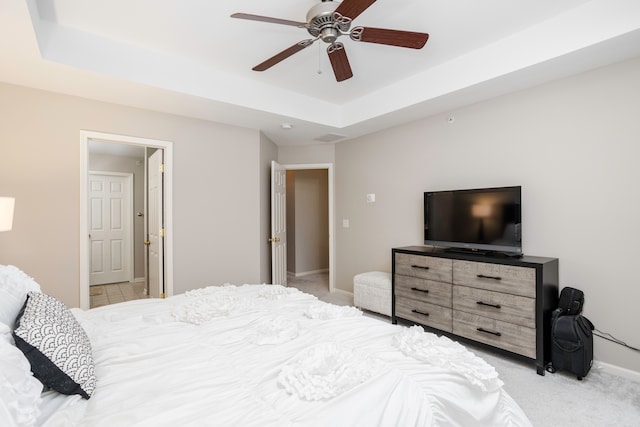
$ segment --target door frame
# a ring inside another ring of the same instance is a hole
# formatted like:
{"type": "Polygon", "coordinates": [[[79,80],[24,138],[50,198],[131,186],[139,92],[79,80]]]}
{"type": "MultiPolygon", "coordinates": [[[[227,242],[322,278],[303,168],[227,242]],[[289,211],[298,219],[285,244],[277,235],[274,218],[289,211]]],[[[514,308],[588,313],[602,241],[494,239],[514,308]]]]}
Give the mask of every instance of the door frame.
{"type": "Polygon", "coordinates": [[[173,237],[173,142],[84,130],[80,130],[80,178],[79,259],[79,286],[80,308],[85,309],[90,309],[90,294],[89,290],[90,276],[89,265],[90,259],[89,242],[87,237],[89,233],[88,210],[88,184],[89,162],[89,140],[99,140],[114,143],[135,145],[163,149],[165,169],[164,176],[164,206],[165,214],[164,221],[165,235],[164,239],[165,273],[164,283],[166,296],[171,296],[174,292],[173,237]]]}
{"type": "MultiPolygon", "coordinates": [[[[125,219],[126,225],[126,236],[127,234],[125,253],[126,251],[126,257],[125,274],[128,281],[133,282],[134,259],[133,252],[133,238],[134,240],[133,226],[133,173],[126,173],[107,171],[100,171],[88,170],[87,177],[91,175],[116,176],[125,178],[128,192],[127,202],[128,206],[128,214],[125,219]]],[[[89,272],[89,284],[91,287],[91,272],[89,272]]],[[[91,213],[87,202],[88,215],[91,213]]],[[[89,246],[89,256],[91,256],[91,249],[89,246]]]]}
{"type": "Polygon", "coordinates": [[[329,231],[329,292],[332,293],[335,291],[335,264],[334,259],[335,255],[334,226],[334,175],[333,164],[329,163],[319,163],[315,164],[286,164],[280,165],[287,170],[327,170],[328,188],[328,201],[329,219],[328,217],[329,225],[328,227],[329,231]]]}

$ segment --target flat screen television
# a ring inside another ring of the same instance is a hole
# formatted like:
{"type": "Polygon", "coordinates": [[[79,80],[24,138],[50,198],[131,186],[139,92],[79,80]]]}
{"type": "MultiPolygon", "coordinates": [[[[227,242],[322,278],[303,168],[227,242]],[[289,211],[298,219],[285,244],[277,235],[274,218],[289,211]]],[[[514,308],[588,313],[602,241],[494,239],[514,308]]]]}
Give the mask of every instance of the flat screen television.
{"type": "Polygon", "coordinates": [[[521,186],[508,187],[424,192],[424,244],[456,250],[505,253],[518,255],[522,253],[521,192],[521,186]]]}

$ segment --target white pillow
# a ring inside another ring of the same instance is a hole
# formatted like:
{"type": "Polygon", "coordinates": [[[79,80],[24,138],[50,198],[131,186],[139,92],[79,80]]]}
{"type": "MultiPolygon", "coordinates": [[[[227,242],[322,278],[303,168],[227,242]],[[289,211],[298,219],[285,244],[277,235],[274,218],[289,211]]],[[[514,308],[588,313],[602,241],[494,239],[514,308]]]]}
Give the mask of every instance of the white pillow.
{"type": "Polygon", "coordinates": [[[7,325],[10,329],[14,328],[15,321],[26,300],[26,296],[29,291],[41,292],[39,284],[32,278],[16,267],[11,265],[8,266],[0,265],[0,323],[7,325]]]}
{"type": "Polygon", "coordinates": [[[31,367],[24,355],[13,343],[9,329],[5,324],[0,324],[0,418],[2,425],[15,426],[34,426],[40,413],[41,392],[43,388],[43,384],[32,375],[31,367]]]}

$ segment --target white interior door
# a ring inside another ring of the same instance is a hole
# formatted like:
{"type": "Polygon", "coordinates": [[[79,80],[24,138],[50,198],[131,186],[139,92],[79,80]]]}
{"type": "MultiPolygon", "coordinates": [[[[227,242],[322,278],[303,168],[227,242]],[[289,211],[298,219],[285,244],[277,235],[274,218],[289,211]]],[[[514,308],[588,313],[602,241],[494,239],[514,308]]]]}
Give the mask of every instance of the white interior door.
{"type": "Polygon", "coordinates": [[[132,179],[130,174],[115,174],[92,172],[89,175],[89,228],[90,250],[90,285],[96,285],[129,281],[131,268],[131,228],[132,208],[131,204],[132,190],[132,179]]]}
{"type": "Polygon", "coordinates": [[[163,149],[158,149],[149,157],[148,166],[147,194],[148,196],[148,237],[145,243],[148,248],[148,266],[149,296],[156,298],[164,297],[164,239],[163,206],[163,149]]]}
{"type": "Polygon", "coordinates": [[[272,160],[271,171],[271,235],[270,239],[272,252],[272,284],[287,285],[287,252],[286,229],[286,168],[280,165],[276,162],[272,160]]]}

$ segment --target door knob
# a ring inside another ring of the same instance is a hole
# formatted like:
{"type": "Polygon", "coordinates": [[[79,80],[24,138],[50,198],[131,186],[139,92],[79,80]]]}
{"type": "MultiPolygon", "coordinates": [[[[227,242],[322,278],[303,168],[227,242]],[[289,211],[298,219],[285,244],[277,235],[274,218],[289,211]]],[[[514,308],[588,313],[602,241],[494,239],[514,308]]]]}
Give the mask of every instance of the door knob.
{"type": "Polygon", "coordinates": [[[144,245],[148,246],[152,243],[148,240],[145,240],[144,243],[144,245]]]}
{"type": "Polygon", "coordinates": [[[267,240],[271,243],[276,243],[280,241],[281,239],[277,237],[273,237],[275,238],[270,238],[267,240]]]}

